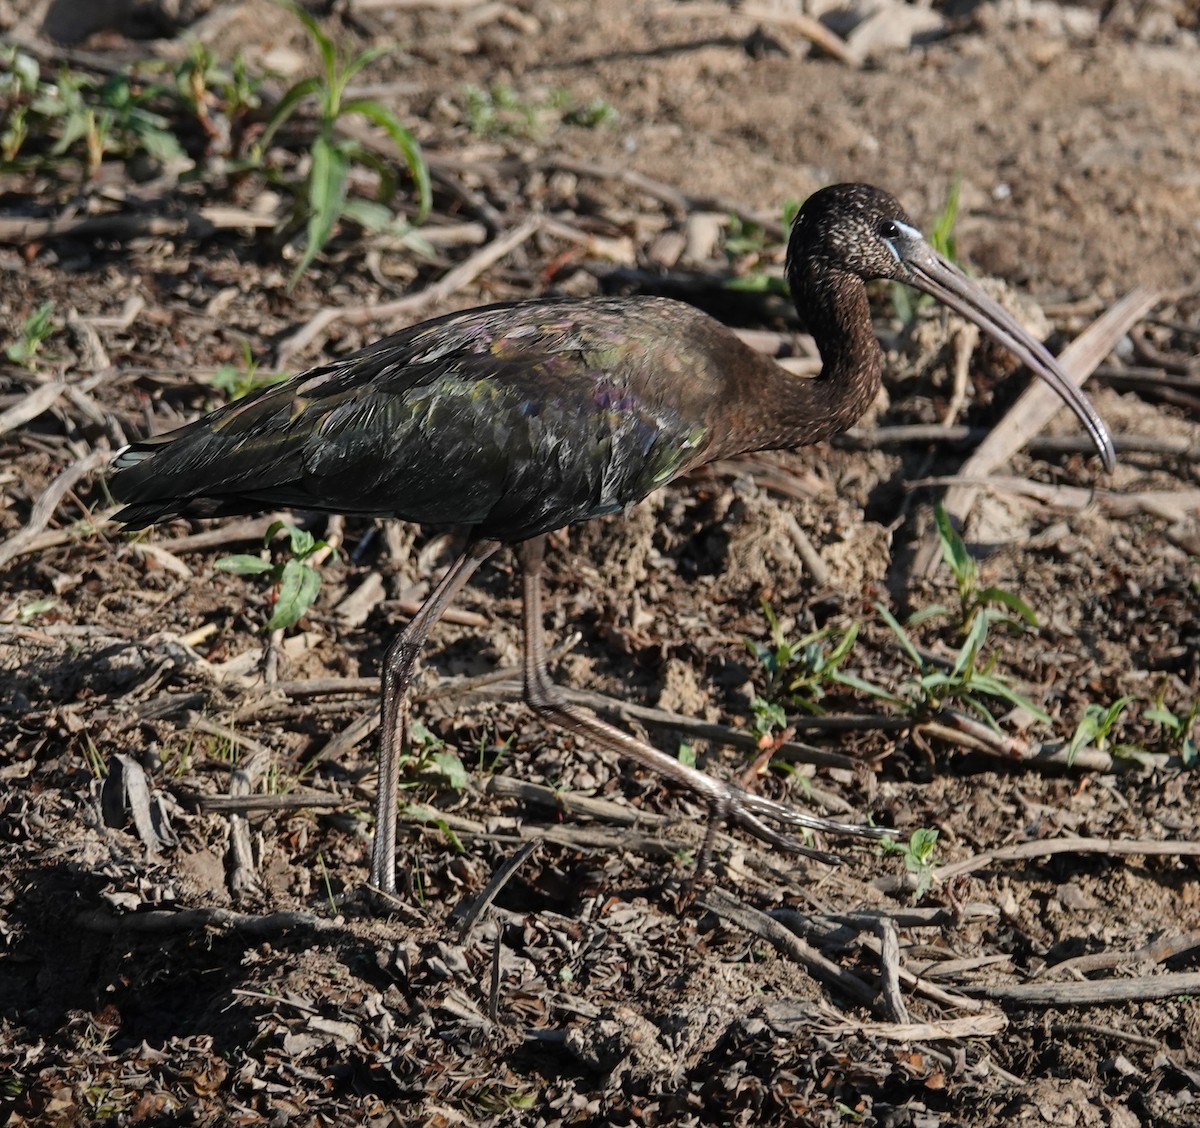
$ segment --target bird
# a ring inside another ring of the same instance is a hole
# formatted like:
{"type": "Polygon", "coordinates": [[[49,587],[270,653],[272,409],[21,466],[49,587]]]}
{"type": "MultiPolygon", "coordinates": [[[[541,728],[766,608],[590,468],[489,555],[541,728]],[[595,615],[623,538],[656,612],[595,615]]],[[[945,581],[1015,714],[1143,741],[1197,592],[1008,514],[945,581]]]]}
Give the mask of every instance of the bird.
{"type": "Polygon", "coordinates": [[[687,304],[656,296],[546,297],[474,308],[423,321],[213,411],[171,432],[132,443],[116,454],[109,486],[122,508],[114,517],[132,531],[177,517],[209,518],[279,507],[395,518],[466,529],[465,547],[388,649],[381,668],[380,764],[369,883],[384,894],[395,894],[397,775],[408,721],[407,694],[421,649],[439,618],[478,568],[504,545],[515,548],[523,576],[523,698],[543,719],[590,739],[694,792],[710,808],[709,833],[696,870],[706,863],[714,828],[728,821],[772,845],[831,860],[831,856],[802,845],[787,829],[810,828],[876,835],[880,831],[820,819],[706,774],[603,721],[565,698],[547,673],[541,602],[545,536],[565,526],[620,512],[702,464],[748,452],[799,447],[823,441],[852,426],[876,399],[884,360],[872,326],[866,282],[885,278],[917,288],[972,321],[1051,386],[1079,418],[1109,472],[1115,467],[1114,446],[1102,419],[1044,346],[950,261],[935,251],[891,193],[854,182],[822,188],[805,200],[791,226],[784,269],[792,298],[819,351],[823,366],[816,377],[795,376],[751,348],[724,324],[687,304]]]}

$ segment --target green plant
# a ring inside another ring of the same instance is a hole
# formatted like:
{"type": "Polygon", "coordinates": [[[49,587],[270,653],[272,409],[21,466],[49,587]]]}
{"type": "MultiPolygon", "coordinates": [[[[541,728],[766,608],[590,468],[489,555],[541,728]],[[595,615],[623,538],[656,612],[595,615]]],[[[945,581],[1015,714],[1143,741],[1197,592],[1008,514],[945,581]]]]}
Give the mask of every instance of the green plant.
{"type": "Polygon", "coordinates": [[[108,763],[95,744],[90,734],[84,733],[84,740],[83,757],[88,770],[95,779],[105,779],[108,774],[108,763]]]}
{"type": "Polygon", "coordinates": [[[465,790],[469,783],[469,775],[459,755],[446,747],[445,742],[419,721],[410,719],[407,725],[406,739],[399,760],[401,777],[398,787],[402,790],[430,784],[456,791],[465,790]]]}
{"type": "Polygon", "coordinates": [[[611,103],[601,97],[597,97],[582,105],[576,104],[568,91],[558,91],[555,97],[555,101],[562,112],[562,124],[590,129],[604,128],[615,125],[619,118],[619,113],[611,103]]]}
{"type": "Polygon", "coordinates": [[[1184,764],[1190,766],[1197,758],[1197,744],[1193,736],[1196,723],[1200,716],[1200,699],[1193,700],[1185,712],[1177,714],[1165,704],[1165,685],[1157,691],[1153,707],[1143,712],[1144,719],[1159,725],[1165,736],[1164,743],[1179,756],[1184,764]]]}
{"type": "MultiPolygon", "coordinates": [[[[989,622],[1002,622],[1019,629],[1023,624],[1037,627],[1037,617],[1033,610],[1016,594],[996,586],[980,587],[977,564],[953,524],[943,504],[939,501],[934,509],[935,523],[943,558],[955,578],[959,600],[958,620],[961,633],[969,635],[976,626],[976,619],[981,615],[989,622]],[[1015,614],[1017,619],[996,610],[997,605],[1015,614]]],[[[929,618],[940,615],[953,617],[949,609],[939,604],[924,609],[909,618],[908,625],[913,626],[929,618]]]]}
{"type": "Polygon", "coordinates": [[[184,154],[181,144],[171,129],[169,119],[150,107],[165,92],[162,86],[142,83],[126,71],[107,77],[98,92],[98,119],[103,125],[105,133],[115,139],[117,152],[128,155],[140,150],[160,161],[182,158],[184,154]]]}
{"type": "Polygon", "coordinates": [[[531,137],[540,133],[538,104],[521,96],[512,86],[497,82],[486,88],[467,83],[462,90],[464,119],[468,129],[475,136],[490,138],[505,137],[531,137]]]}
{"type": "Polygon", "coordinates": [[[45,341],[57,331],[59,326],[53,315],[54,301],[45,301],[26,317],[19,331],[19,337],[5,348],[4,356],[11,362],[31,370],[36,368],[37,358],[45,341]]]}
{"type": "Polygon", "coordinates": [[[464,124],[473,135],[488,138],[537,138],[543,136],[554,123],[593,129],[613,125],[618,119],[618,113],[610,103],[598,97],[585,104],[578,103],[570,91],[560,87],[548,96],[525,96],[508,84],[495,82],[485,88],[470,83],[463,86],[461,108],[464,124]]]}
{"type": "Polygon", "coordinates": [[[1003,700],[1024,710],[1047,725],[1051,720],[1044,711],[1010,685],[1003,675],[994,673],[995,658],[981,664],[980,655],[986,641],[991,618],[985,614],[977,615],[954,660],[943,664],[924,658],[906,630],[885,606],[877,602],[876,609],[899,641],[904,652],[916,669],[916,675],[905,680],[899,688],[900,697],[891,699],[914,716],[929,715],[952,703],[958,704],[977,714],[994,730],[999,731],[999,727],[985,700],[989,698],[1003,700]]]}
{"type": "Polygon", "coordinates": [[[315,539],[309,531],[277,521],[271,525],[264,538],[264,549],[268,548],[279,531],[286,531],[290,551],[285,560],[274,562],[253,554],[237,554],[221,558],[213,564],[216,569],[237,574],[268,574],[275,587],[275,603],[273,611],[263,629],[268,632],[293,626],[317,599],[321,581],[319,573],[308,561],[318,551],[329,548],[327,542],[315,539]]]}
{"type": "Polygon", "coordinates": [[[789,232],[804,201],[796,197],[789,196],[786,197],[781,209],[781,221],[784,228],[785,232],[789,232]]]}
{"type": "Polygon", "coordinates": [[[242,339],[242,354],[243,364],[241,368],[231,364],[223,365],[208,377],[207,381],[213,386],[224,393],[229,401],[237,400],[254,390],[282,380],[286,377],[287,373],[263,373],[259,371],[260,363],[253,354],[249,341],[242,339]]]}
{"type": "Polygon", "coordinates": [[[28,120],[31,104],[40,87],[40,67],[36,59],[22,53],[14,46],[0,47],[0,116],[5,123],[0,133],[0,160],[10,166],[23,146],[28,134],[28,120]]]}
{"type": "MultiPolygon", "coordinates": [[[[726,253],[733,256],[751,255],[756,257],[764,254],[769,242],[766,231],[762,226],[737,216],[730,216],[724,244],[726,253]]],[[[724,281],[724,288],[740,292],[769,294],[789,298],[790,290],[787,280],[782,274],[764,269],[753,269],[724,281]]],[[[795,218],[803,202],[795,197],[788,197],[781,208],[781,223],[786,241],[795,218]]]]}
{"type": "Polygon", "coordinates": [[[109,153],[126,158],[142,151],[161,161],[181,157],[184,153],[166,118],[152,107],[164,93],[163,87],[142,82],[126,70],[100,80],[64,67],[53,81],[43,77],[38,62],[10,46],[0,53],[0,62],[8,65],[0,74],[0,118],[6,122],[0,135],[0,169],[25,170],[54,166],[80,149],[89,177],[109,153]]]}
{"type": "Polygon", "coordinates": [[[758,255],[764,253],[770,242],[766,229],[761,224],[737,214],[730,214],[727,218],[723,243],[725,252],[729,256],[758,255]]]}
{"type": "Polygon", "coordinates": [[[500,740],[494,735],[490,740],[486,735],[481,735],[478,742],[476,761],[476,770],[480,773],[494,773],[498,768],[502,760],[511,750],[516,734],[511,732],[505,739],[500,740]]]}
{"type": "Polygon", "coordinates": [[[771,643],[767,645],[747,639],[745,645],[767,675],[766,684],[752,706],[763,722],[773,727],[782,727],[782,709],[775,711],[779,704],[801,709],[812,714],[821,714],[820,704],[828,686],[835,685],[863,692],[870,696],[888,698],[888,694],[879,687],[840,668],[851,652],[859,631],[858,623],[853,623],[843,632],[830,625],[795,640],[787,639],[770,605],[763,601],[761,605],[770,629],[771,643]]]}
{"type": "Polygon", "coordinates": [[[317,106],[317,134],[310,148],[310,166],[300,201],[306,220],[305,248],[289,282],[294,285],[332,236],[336,224],[343,216],[372,229],[395,220],[387,206],[398,188],[390,163],[355,139],[339,136],[337,126],[341,118],[357,114],[385,131],[403,158],[416,188],[418,203],[417,223],[424,219],[431,208],[431,187],[428,169],[414,135],[380,102],[367,98],[346,99],[346,88],[355,75],[395,47],[390,44],[370,48],[353,57],[344,56],[312,15],[292,3],[282,3],[302,22],[321,56],[322,73],[299,80],[283,94],[256,148],[262,155],[278,130],[306,100],[315,99],[317,106]],[[378,173],[379,185],[376,202],[347,198],[350,164],[363,164],[378,173]]]}
{"type": "Polygon", "coordinates": [[[336,916],[338,912],[337,900],[333,893],[331,877],[322,851],[317,852],[317,861],[325,891],[327,902],[330,909],[331,916],[336,916]]]}
{"type": "Polygon", "coordinates": [[[928,714],[956,702],[981,717],[993,730],[999,728],[985,699],[999,699],[1021,708],[1044,723],[1051,723],[1046,713],[1008,683],[1008,679],[995,671],[995,659],[982,660],[990,628],[996,623],[1017,631],[1038,624],[1034,611],[1016,594],[995,586],[980,587],[977,565],[940,502],[935,508],[935,521],[943,558],[955,578],[959,602],[957,613],[939,603],[914,613],[908,620],[909,629],[938,615],[957,620],[962,640],[955,658],[942,662],[924,657],[906,629],[884,605],[876,604],[877,611],[900,643],[903,651],[917,671],[900,685],[900,697],[892,699],[913,715],[928,714]]]}
{"type": "Polygon", "coordinates": [[[760,695],[755,695],[751,702],[751,709],[754,716],[753,731],[759,739],[760,746],[777,732],[785,729],[787,724],[786,710],[779,703],[770,701],[760,695]]]}
{"type": "MultiPolygon", "coordinates": [[[[1068,747],[1068,763],[1072,763],[1080,750],[1091,744],[1101,751],[1106,750],[1118,722],[1124,712],[1134,699],[1132,695],[1123,695],[1108,706],[1092,703],[1086,705],[1082,716],[1077,724],[1068,747]]],[[[1112,751],[1119,755],[1142,751],[1134,745],[1119,745],[1112,751]]]]}
{"type": "Polygon", "coordinates": [[[189,45],[188,55],[176,65],[173,74],[175,89],[180,99],[197,120],[214,150],[228,156],[241,153],[243,136],[252,114],[261,104],[261,91],[266,78],[251,73],[243,55],[239,52],[227,69],[204,43],[194,39],[189,45]]]}
{"type": "Polygon", "coordinates": [[[932,886],[932,873],[934,857],[934,849],[938,836],[938,830],[923,828],[919,828],[913,831],[907,843],[891,838],[881,838],[878,845],[884,854],[900,854],[903,858],[906,870],[915,876],[916,883],[912,898],[914,902],[919,901],[932,886]]]}
{"type": "Polygon", "coordinates": [[[59,600],[51,597],[45,597],[24,603],[13,604],[0,614],[0,624],[9,624],[14,622],[20,625],[27,625],[39,616],[57,608],[59,600]]]}

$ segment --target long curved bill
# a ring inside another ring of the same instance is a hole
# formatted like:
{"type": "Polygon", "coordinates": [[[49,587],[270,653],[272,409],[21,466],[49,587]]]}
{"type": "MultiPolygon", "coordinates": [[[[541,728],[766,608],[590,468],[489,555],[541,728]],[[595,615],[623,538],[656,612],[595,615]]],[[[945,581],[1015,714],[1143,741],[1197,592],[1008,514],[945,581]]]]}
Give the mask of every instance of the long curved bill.
{"type": "Polygon", "coordinates": [[[920,255],[907,255],[905,283],[926,293],[968,319],[1019,358],[1057,393],[1085,427],[1107,471],[1112,472],[1116,464],[1115,448],[1107,428],[1090,401],[1076,386],[1045,346],[1027,333],[1012,316],[955,266],[925,245],[920,255]]]}

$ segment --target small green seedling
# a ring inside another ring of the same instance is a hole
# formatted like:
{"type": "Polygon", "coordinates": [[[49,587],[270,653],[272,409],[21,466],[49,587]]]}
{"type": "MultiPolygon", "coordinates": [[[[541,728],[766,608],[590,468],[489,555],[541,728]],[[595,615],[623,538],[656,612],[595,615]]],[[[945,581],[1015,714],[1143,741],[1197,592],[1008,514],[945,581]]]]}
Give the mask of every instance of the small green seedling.
{"type": "Polygon", "coordinates": [[[8,612],[0,618],[0,622],[8,623],[14,621],[20,625],[25,625],[31,622],[39,616],[52,610],[58,606],[58,600],[51,597],[44,597],[16,606],[15,611],[8,612]]]}
{"type": "Polygon", "coordinates": [[[906,870],[916,877],[916,885],[912,898],[915,904],[928,892],[932,885],[933,875],[934,848],[938,837],[938,830],[919,828],[913,831],[907,843],[889,838],[880,838],[879,847],[884,854],[900,854],[903,858],[906,870]]]}
{"type": "Polygon", "coordinates": [[[333,892],[331,876],[322,851],[318,851],[316,859],[325,891],[327,902],[332,916],[336,916],[338,912],[337,900],[333,892]]]}
{"type": "Polygon", "coordinates": [[[17,339],[7,346],[4,353],[7,360],[32,371],[37,365],[37,359],[42,350],[43,345],[59,328],[58,322],[53,318],[54,301],[45,301],[25,319],[17,339]]]}
{"type": "Polygon", "coordinates": [[[605,99],[598,97],[581,105],[569,90],[560,87],[546,96],[527,97],[503,82],[495,82],[486,88],[467,83],[462,89],[462,112],[464,124],[473,135],[488,138],[540,138],[556,124],[593,129],[611,126],[620,118],[617,110],[605,99]]]}
{"type": "Polygon", "coordinates": [[[529,138],[539,133],[539,108],[534,102],[522,98],[513,87],[503,83],[493,83],[487,89],[467,83],[462,90],[464,120],[468,130],[475,136],[487,138],[510,137],[529,138]]]}
{"type": "Polygon", "coordinates": [[[725,228],[724,249],[728,256],[759,255],[765,252],[770,242],[766,229],[759,223],[740,215],[731,213],[727,216],[725,228]]]}
{"type": "MultiPolygon", "coordinates": [[[[733,256],[749,255],[760,256],[767,250],[768,242],[765,230],[759,225],[731,214],[724,244],[727,255],[733,256]]],[[[724,288],[740,292],[765,294],[788,298],[791,292],[787,279],[781,273],[760,268],[754,269],[724,281],[724,288]]],[[[786,242],[795,218],[804,202],[794,197],[787,197],[781,210],[781,224],[786,242]]]]}
{"type": "Polygon", "coordinates": [[[900,687],[901,697],[892,699],[913,716],[927,716],[951,704],[960,704],[976,714],[995,731],[1000,732],[998,723],[985,702],[989,698],[999,699],[1024,710],[1043,723],[1051,724],[1049,716],[1029,699],[1011,686],[1002,675],[994,673],[995,659],[980,664],[980,654],[985,644],[991,617],[986,614],[978,614],[970,631],[949,667],[927,660],[920,652],[906,630],[883,604],[877,602],[876,609],[898,640],[904,653],[916,668],[916,675],[906,680],[900,687]]]}
{"type": "Polygon", "coordinates": [[[784,730],[787,725],[787,716],[784,707],[776,702],[770,701],[757,694],[751,701],[751,709],[754,715],[753,730],[758,739],[761,748],[765,740],[771,740],[776,732],[784,730]]]}
{"type": "Polygon", "coordinates": [[[552,94],[549,100],[550,107],[560,115],[560,121],[564,125],[590,129],[595,129],[613,126],[619,119],[619,113],[613,105],[602,97],[596,97],[584,104],[577,102],[575,97],[567,88],[558,88],[552,94]]]}
{"type": "MultiPolygon", "coordinates": [[[[1077,724],[1068,748],[1068,763],[1072,763],[1080,750],[1089,744],[1101,751],[1105,751],[1121,716],[1134,700],[1133,695],[1123,695],[1108,706],[1091,703],[1085,706],[1084,713],[1077,724]]],[[[1114,754],[1125,754],[1136,750],[1134,746],[1122,745],[1113,749],[1114,754]]]]}
{"type": "Polygon", "coordinates": [[[249,341],[242,339],[242,357],[243,363],[241,368],[231,364],[224,365],[207,378],[210,384],[224,393],[230,402],[241,398],[257,389],[280,381],[286,378],[286,373],[268,373],[260,372],[260,362],[253,354],[249,341]]]}
{"type": "Polygon", "coordinates": [[[1143,713],[1145,719],[1159,725],[1165,735],[1164,743],[1179,756],[1185,766],[1189,766],[1196,761],[1198,752],[1196,740],[1193,735],[1197,720],[1200,720],[1200,699],[1193,700],[1185,713],[1176,713],[1165,704],[1165,687],[1161,687],[1156,695],[1154,705],[1143,713]]]}
{"type": "Polygon", "coordinates": [[[456,791],[465,790],[469,782],[469,776],[459,755],[446,747],[445,742],[418,720],[410,720],[407,726],[407,739],[400,758],[402,780],[399,785],[400,789],[416,787],[423,783],[434,783],[438,786],[456,791]]]}
{"type": "Polygon", "coordinates": [[[582,105],[575,104],[568,94],[567,99],[559,99],[562,104],[562,124],[588,129],[600,129],[614,126],[619,120],[619,113],[611,103],[601,97],[597,97],[582,105]]]}
{"type": "Polygon", "coordinates": [[[838,629],[831,625],[794,640],[787,639],[771,607],[764,601],[761,605],[771,632],[771,646],[746,639],[745,644],[767,675],[767,683],[753,707],[765,720],[774,723],[776,715],[773,706],[777,704],[818,715],[824,712],[819,705],[829,686],[835,685],[859,691],[876,698],[890,699],[890,695],[879,687],[840,668],[851,652],[860,628],[856,622],[839,635],[838,629]]]}
{"type": "Polygon", "coordinates": [[[264,538],[264,548],[268,548],[278,532],[287,531],[290,551],[285,561],[273,562],[258,555],[237,554],[221,558],[213,564],[216,569],[237,574],[268,574],[275,586],[276,596],[274,610],[263,629],[268,632],[287,628],[299,621],[315,601],[319,592],[321,580],[319,573],[308,561],[318,551],[329,548],[327,542],[315,539],[309,531],[277,521],[271,525],[264,538]]]}
{"type": "MultiPolygon", "coordinates": [[[[977,564],[951,520],[943,504],[939,502],[934,508],[935,523],[943,559],[955,578],[959,599],[958,619],[961,632],[968,636],[978,628],[977,618],[982,615],[988,623],[999,622],[1019,630],[1026,626],[1036,627],[1038,623],[1035,612],[1016,594],[997,586],[980,587],[977,564]]],[[[953,617],[953,613],[943,605],[938,604],[924,609],[909,618],[908,625],[913,626],[934,616],[953,617]]]]}
{"type": "Polygon", "coordinates": [[[170,121],[156,109],[166,91],[158,85],[146,83],[128,71],[116,72],[102,81],[64,66],[53,79],[44,76],[37,61],[12,47],[0,49],[0,122],[0,171],[55,168],[68,159],[81,158],[90,178],[108,154],[127,158],[141,151],[161,161],[184,157],[182,146],[170,128],[170,121]]]}
{"type": "Polygon", "coordinates": [[[381,218],[394,219],[386,206],[395,194],[397,183],[391,163],[356,140],[338,134],[337,123],[344,117],[358,115],[384,130],[405,161],[418,195],[417,223],[425,219],[431,207],[431,183],[428,169],[414,135],[380,102],[367,98],[346,98],[346,90],[352,78],[373,62],[396,48],[394,44],[379,45],[352,57],[343,56],[330,36],[325,33],[314,17],[298,6],[282,3],[302,22],[321,56],[322,73],[296,81],[282,96],[257,146],[261,156],[279,129],[307,99],[317,100],[317,134],[310,148],[311,163],[300,204],[306,216],[305,248],[289,282],[293,287],[328,242],[339,219],[346,217],[369,228],[378,228],[381,218]],[[380,181],[375,202],[347,198],[351,163],[363,164],[376,172],[380,181]]]}
{"type": "Polygon", "coordinates": [[[114,138],[116,154],[127,156],[140,151],[161,162],[183,158],[185,154],[179,140],[171,130],[171,120],[152,108],[166,91],[161,86],[140,81],[126,71],[110,76],[100,87],[98,93],[98,111],[106,134],[114,138]]]}
{"type": "Polygon", "coordinates": [[[198,122],[208,141],[208,150],[227,157],[236,157],[243,152],[243,141],[254,111],[261,105],[261,91],[266,78],[251,73],[243,55],[239,52],[227,69],[206,45],[198,40],[192,40],[187,57],[175,66],[173,76],[176,93],[198,122]]]}

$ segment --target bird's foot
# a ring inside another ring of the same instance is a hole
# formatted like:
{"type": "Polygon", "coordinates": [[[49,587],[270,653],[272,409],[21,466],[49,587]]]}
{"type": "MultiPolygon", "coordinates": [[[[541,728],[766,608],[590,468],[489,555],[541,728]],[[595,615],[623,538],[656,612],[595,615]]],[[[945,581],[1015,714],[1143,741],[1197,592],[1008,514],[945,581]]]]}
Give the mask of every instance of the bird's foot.
{"type": "Polygon", "coordinates": [[[841,858],[837,855],[808,845],[777,827],[804,830],[817,830],[836,835],[859,837],[876,840],[892,836],[894,832],[886,828],[843,823],[798,811],[784,804],[754,794],[734,785],[727,785],[722,794],[710,801],[710,811],[705,840],[697,860],[693,881],[702,876],[708,867],[717,830],[726,822],[740,826],[756,838],[786,852],[795,853],[832,865],[840,864],[841,858]]]}

